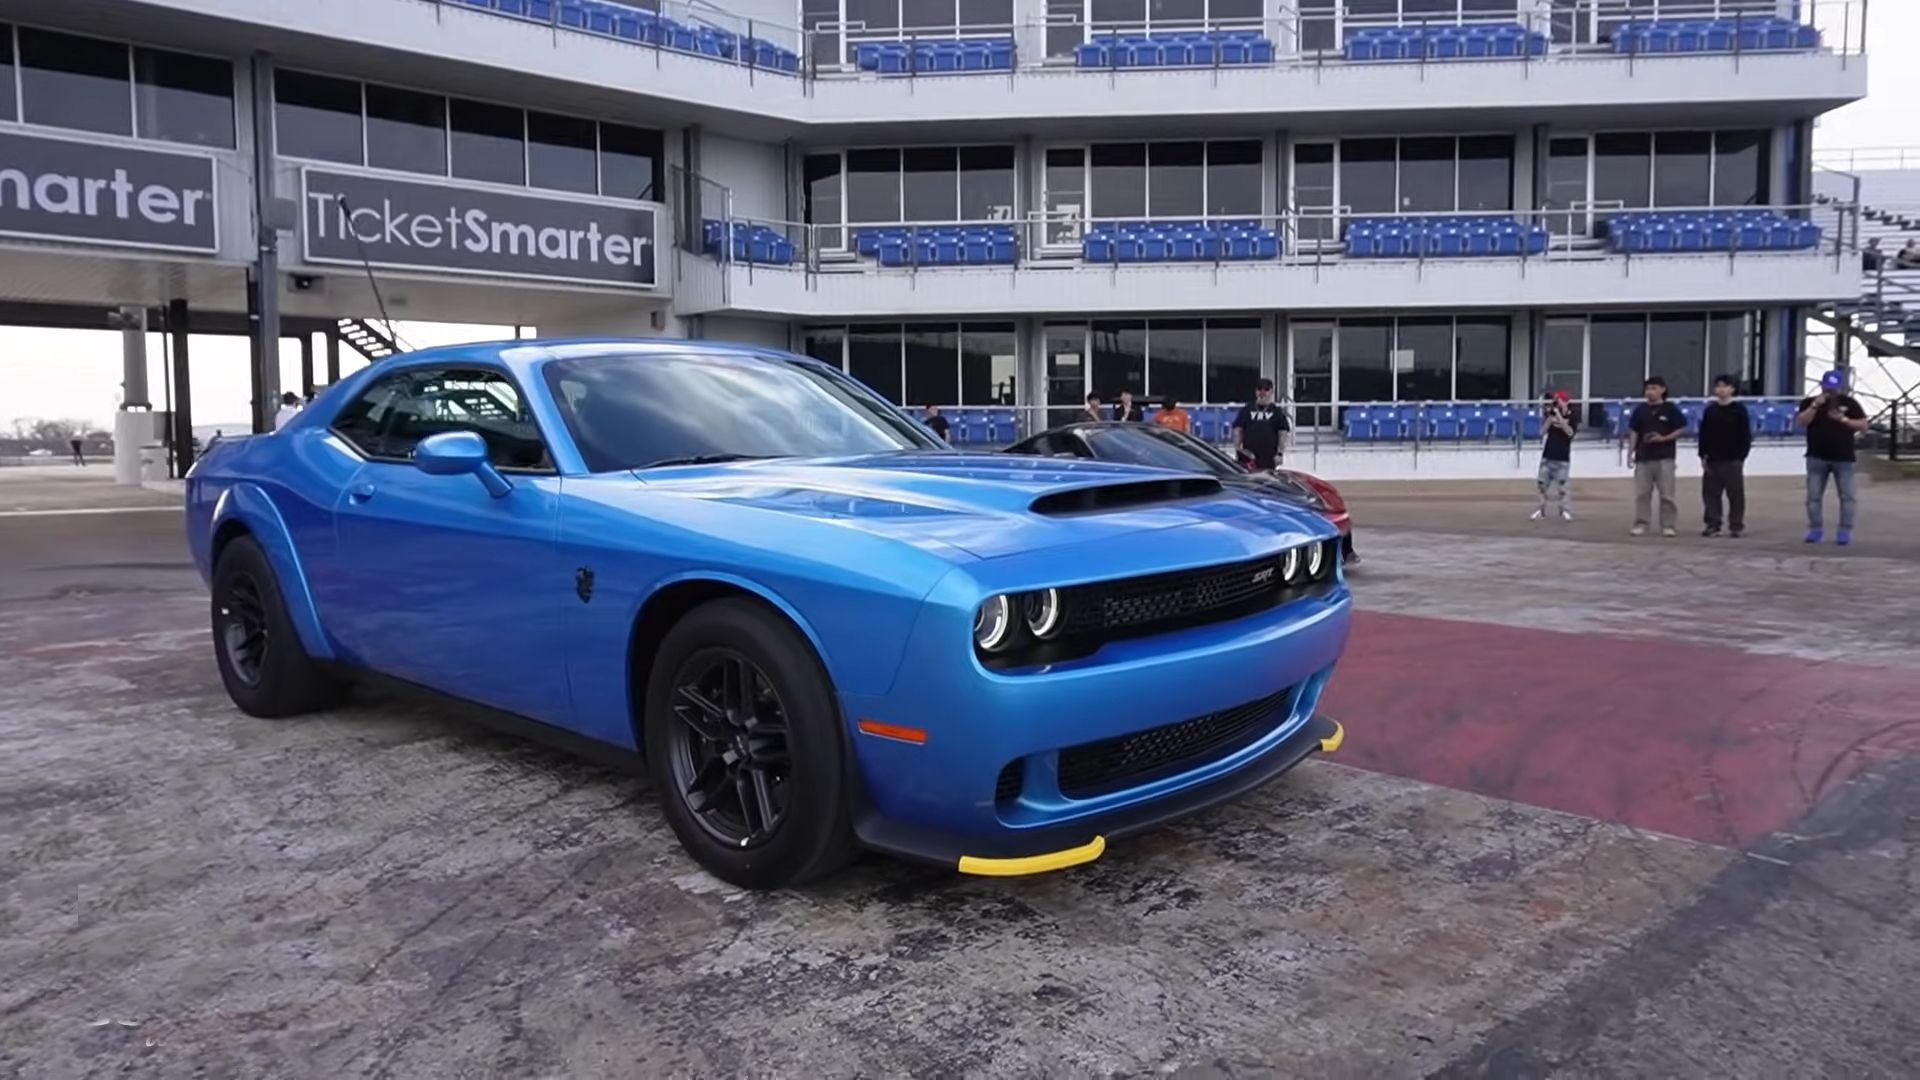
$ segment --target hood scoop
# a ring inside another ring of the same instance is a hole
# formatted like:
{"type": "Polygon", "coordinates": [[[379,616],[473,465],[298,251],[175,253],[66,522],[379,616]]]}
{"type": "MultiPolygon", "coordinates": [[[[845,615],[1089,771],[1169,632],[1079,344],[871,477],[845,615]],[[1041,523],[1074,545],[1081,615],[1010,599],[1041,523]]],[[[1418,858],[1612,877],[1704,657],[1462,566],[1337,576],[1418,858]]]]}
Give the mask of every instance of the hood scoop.
{"type": "Polygon", "coordinates": [[[1048,493],[1037,498],[1028,506],[1032,513],[1047,516],[1068,516],[1112,512],[1219,495],[1224,490],[1218,480],[1210,477],[1190,476],[1090,486],[1048,493]]]}

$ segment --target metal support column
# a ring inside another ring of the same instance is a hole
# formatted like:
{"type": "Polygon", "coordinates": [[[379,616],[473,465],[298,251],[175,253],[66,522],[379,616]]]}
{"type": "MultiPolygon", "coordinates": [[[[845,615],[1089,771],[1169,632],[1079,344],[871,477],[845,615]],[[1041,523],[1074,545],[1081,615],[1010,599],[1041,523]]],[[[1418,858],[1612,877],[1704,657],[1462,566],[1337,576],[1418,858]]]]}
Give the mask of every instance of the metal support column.
{"type": "Polygon", "coordinates": [[[315,391],[315,370],[313,342],[311,332],[300,334],[298,339],[302,374],[302,398],[311,398],[315,391]]]}
{"type": "Polygon", "coordinates": [[[328,329],[325,334],[327,384],[331,385],[339,382],[341,378],[340,347],[340,335],[336,329],[328,329]]]}
{"type": "Polygon", "coordinates": [[[177,477],[184,477],[195,459],[190,383],[189,334],[189,311],[186,299],[172,299],[166,307],[165,329],[170,336],[173,361],[173,413],[171,418],[177,477]]]}
{"type": "Polygon", "coordinates": [[[253,139],[254,212],[257,250],[250,276],[249,315],[253,340],[253,424],[255,433],[272,432],[278,407],[280,315],[274,180],[275,174],[273,114],[272,63],[265,54],[256,54],[251,61],[253,139]]]}
{"type": "Polygon", "coordinates": [[[155,438],[147,377],[146,344],[146,308],[129,306],[118,309],[109,316],[109,326],[121,331],[123,339],[123,364],[122,401],[114,419],[114,448],[113,455],[116,483],[138,485],[142,479],[142,448],[155,438]]]}

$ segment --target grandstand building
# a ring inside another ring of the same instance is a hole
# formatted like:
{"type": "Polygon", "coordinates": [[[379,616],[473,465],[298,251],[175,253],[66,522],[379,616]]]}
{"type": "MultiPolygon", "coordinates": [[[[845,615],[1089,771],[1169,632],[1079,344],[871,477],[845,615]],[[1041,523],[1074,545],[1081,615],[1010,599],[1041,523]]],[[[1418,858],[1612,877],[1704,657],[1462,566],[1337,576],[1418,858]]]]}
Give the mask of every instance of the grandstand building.
{"type": "Polygon", "coordinates": [[[1299,425],[1294,449],[1331,474],[1500,474],[1520,467],[1539,395],[1567,389],[1599,433],[1650,372],[1693,399],[1723,370],[1761,398],[1800,390],[1808,312],[1860,288],[1859,218],[1848,197],[1814,198],[1812,122],[1866,92],[1865,0],[1304,0],[726,0],[631,0],[6,0],[0,12],[0,296],[16,321],[92,305],[140,305],[209,326],[249,310],[249,270],[265,245],[279,260],[273,287],[290,330],[352,356],[386,351],[383,318],[527,324],[546,334],[617,332],[766,343],[828,359],[905,406],[943,405],[961,443],[996,444],[1078,411],[1087,393],[1178,399],[1214,437],[1263,374],[1280,384],[1299,425]]]}

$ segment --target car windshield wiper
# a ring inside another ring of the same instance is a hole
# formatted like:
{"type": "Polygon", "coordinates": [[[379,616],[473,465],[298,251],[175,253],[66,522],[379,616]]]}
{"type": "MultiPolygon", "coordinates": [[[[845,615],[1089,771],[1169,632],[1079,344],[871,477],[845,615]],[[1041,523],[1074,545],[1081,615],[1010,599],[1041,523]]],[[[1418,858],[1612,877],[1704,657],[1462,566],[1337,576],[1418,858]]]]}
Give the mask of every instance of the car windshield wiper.
{"type": "Polygon", "coordinates": [[[743,460],[757,460],[775,458],[783,455],[726,453],[716,453],[675,457],[657,460],[638,467],[643,470],[661,467],[719,463],[743,460]]]}

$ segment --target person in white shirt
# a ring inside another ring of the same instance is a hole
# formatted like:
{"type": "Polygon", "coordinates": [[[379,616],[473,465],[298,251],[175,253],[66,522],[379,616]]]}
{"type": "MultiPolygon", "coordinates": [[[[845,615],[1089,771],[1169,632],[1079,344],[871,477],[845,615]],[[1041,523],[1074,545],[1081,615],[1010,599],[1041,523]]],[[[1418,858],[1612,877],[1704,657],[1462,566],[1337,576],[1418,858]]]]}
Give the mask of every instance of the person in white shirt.
{"type": "Polygon", "coordinates": [[[274,427],[276,431],[285,427],[301,410],[301,400],[294,392],[289,391],[282,394],[280,407],[275,416],[274,427]]]}

